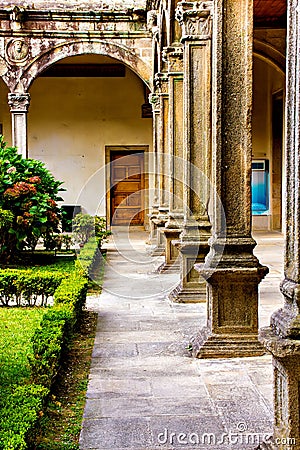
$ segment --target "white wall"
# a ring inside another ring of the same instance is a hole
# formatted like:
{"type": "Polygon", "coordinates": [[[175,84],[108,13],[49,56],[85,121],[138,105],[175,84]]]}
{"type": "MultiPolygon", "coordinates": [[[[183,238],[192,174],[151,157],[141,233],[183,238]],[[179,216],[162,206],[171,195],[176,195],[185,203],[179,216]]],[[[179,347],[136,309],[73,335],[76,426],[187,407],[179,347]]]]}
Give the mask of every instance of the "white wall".
{"type": "MultiPolygon", "coordinates": [[[[88,184],[91,189],[85,199],[87,204],[83,205],[88,212],[95,213],[95,208],[101,198],[105,198],[105,146],[149,145],[151,152],[152,134],[152,119],[141,119],[141,106],[144,102],[144,94],[142,81],[130,70],[126,68],[126,78],[40,78],[35,81],[30,89],[31,103],[28,117],[29,157],[42,160],[57,179],[64,181],[64,185],[67,190],[62,195],[66,204],[81,203],[80,192],[90,178],[98,171],[98,175],[88,184]]],[[[105,214],[103,201],[103,206],[98,213],[105,214]]],[[[68,60],[74,62],[74,57],[68,60]]]]}

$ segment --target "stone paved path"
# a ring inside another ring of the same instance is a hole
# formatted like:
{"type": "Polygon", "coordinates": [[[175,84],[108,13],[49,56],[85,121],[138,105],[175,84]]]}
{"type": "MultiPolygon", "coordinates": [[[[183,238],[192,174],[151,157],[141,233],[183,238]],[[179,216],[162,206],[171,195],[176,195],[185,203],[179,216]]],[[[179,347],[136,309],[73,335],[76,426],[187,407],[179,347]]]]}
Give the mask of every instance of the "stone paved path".
{"type": "MultiPolygon", "coordinates": [[[[171,304],[166,298],[166,294],[178,281],[178,274],[156,274],[152,272],[162,260],[147,256],[145,242],[147,235],[141,232],[131,233],[129,237],[122,230],[114,233],[114,242],[110,242],[103,292],[99,298],[89,298],[88,307],[98,312],[98,322],[80,442],[80,450],[95,449],[101,450],[212,449],[254,450],[256,443],[272,431],[272,372],[270,356],[227,360],[195,360],[189,357],[187,347],[190,336],[205,323],[206,304],[171,304]]],[[[267,236],[257,235],[258,241],[265,244],[258,247],[257,252],[261,260],[271,266],[271,273],[261,285],[261,325],[268,324],[270,313],[280,305],[281,299],[278,289],[281,273],[283,245],[279,233],[267,236]]]]}

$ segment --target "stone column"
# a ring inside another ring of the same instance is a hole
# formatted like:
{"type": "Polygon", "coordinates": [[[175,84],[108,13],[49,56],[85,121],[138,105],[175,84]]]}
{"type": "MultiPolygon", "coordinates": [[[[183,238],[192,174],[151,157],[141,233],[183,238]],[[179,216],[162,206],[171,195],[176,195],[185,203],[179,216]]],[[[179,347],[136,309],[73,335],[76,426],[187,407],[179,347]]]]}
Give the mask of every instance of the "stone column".
{"type": "Polygon", "coordinates": [[[169,105],[168,82],[168,77],[166,73],[162,72],[156,74],[154,78],[156,95],[158,96],[159,111],[157,117],[157,165],[156,163],[158,182],[158,213],[156,217],[152,219],[157,229],[157,240],[156,245],[152,252],[152,255],[157,255],[164,254],[165,247],[164,236],[159,230],[164,227],[165,224],[168,219],[169,202],[168,187],[168,163],[168,123],[169,105]]]}
{"type": "Polygon", "coordinates": [[[168,187],[169,193],[169,206],[168,219],[161,231],[165,237],[165,261],[158,270],[161,272],[167,270],[179,270],[179,253],[176,247],[172,245],[172,240],[178,240],[180,234],[182,230],[183,220],[183,174],[184,170],[183,165],[183,50],[181,45],[164,48],[163,57],[168,65],[169,93],[169,153],[165,163],[168,164],[169,183],[168,187]]]}
{"type": "Polygon", "coordinates": [[[289,448],[300,449],[300,168],[300,80],[299,76],[300,66],[300,3],[296,0],[288,0],[288,7],[286,101],[286,179],[287,184],[286,207],[284,278],[280,288],[284,298],[284,306],[273,314],[271,318],[271,326],[260,331],[260,339],[273,356],[274,378],[274,396],[275,418],[273,443],[266,444],[260,448],[272,448],[284,449],[289,448]]]}
{"type": "Polygon", "coordinates": [[[252,150],[251,137],[252,83],[252,56],[253,4],[252,0],[241,0],[237,3],[230,0],[216,0],[214,4],[213,19],[213,27],[212,128],[213,132],[212,147],[213,156],[212,177],[214,187],[212,220],[213,236],[210,242],[210,251],[204,266],[198,264],[197,268],[208,281],[208,310],[207,325],[192,341],[192,354],[200,358],[206,357],[223,358],[261,355],[265,350],[258,340],[258,285],[268,271],[252,253],[256,243],[251,235],[251,156],[252,150]],[[226,219],[226,231],[222,206],[226,219]]]}
{"type": "Polygon", "coordinates": [[[8,103],[10,108],[12,120],[12,145],[18,148],[18,152],[24,157],[28,157],[27,138],[27,114],[30,102],[30,93],[8,93],[8,103]]]}
{"type": "Polygon", "coordinates": [[[149,244],[157,244],[157,227],[155,221],[157,218],[159,212],[158,209],[158,193],[159,189],[158,182],[158,167],[157,169],[158,161],[158,147],[157,143],[158,139],[158,127],[160,111],[160,104],[158,95],[156,93],[152,93],[149,97],[149,101],[152,106],[153,116],[153,158],[152,165],[154,173],[153,174],[153,203],[150,214],[148,215],[149,219],[150,230],[149,239],[149,244]]]}
{"type": "Polygon", "coordinates": [[[177,246],[181,254],[180,283],[170,295],[170,299],[177,302],[193,302],[206,301],[206,283],[193,268],[194,264],[203,262],[209,250],[208,240],[211,235],[210,231],[211,227],[208,217],[209,183],[211,164],[211,16],[212,2],[180,2],[177,7],[176,16],[182,28],[182,41],[184,49],[184,124],[183,157],[185,161],[184,172],[184,227],[177,246]]]}

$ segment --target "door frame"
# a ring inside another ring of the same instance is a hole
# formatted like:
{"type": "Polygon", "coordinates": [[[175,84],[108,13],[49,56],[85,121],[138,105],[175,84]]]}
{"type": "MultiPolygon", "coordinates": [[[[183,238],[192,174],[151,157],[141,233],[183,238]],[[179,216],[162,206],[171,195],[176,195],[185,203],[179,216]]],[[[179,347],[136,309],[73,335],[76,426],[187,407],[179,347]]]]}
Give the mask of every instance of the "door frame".
{"type": "Polygon", "coordinates": [[[123,145],[113,146],[105,146],[105,156],[106,178],[106,218],[107,228],[110,229],[111,227],[111,216],[112,212],[111,203],[111,175],[110,164],[112,160],[112,153],[120,153],[124,152],[124,154],[135,153],[144,153],[143,164],[143,175],[144,185],[143,187],[145,195],[142,196],[142,206],[144,210],[144,221],[143,225],[145,228],[148,222],[149,199],[149,195],[148,191],[149,187],[149,180],[148,159],[149,145],[123,145]]]}

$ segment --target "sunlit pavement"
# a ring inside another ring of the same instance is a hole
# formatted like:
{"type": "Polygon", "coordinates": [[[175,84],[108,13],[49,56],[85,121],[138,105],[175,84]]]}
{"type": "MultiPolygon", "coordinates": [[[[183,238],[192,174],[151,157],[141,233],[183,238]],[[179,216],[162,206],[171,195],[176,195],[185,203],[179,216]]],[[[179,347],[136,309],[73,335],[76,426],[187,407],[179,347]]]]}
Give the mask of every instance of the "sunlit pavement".
{"type": "MultiPolygon", "coordinates": [[[[103,292],[100,297],[91,297],[88,301],[88,308],[98,312],[97,331],[93,353],[80,445],[81,450],[94,449],[140,450],[153,449],[219,449],[253,450],[262,439],[267,439],[272,431],[272,400],[273,394],[271,357],[267,355],[256,358],[197,360],[191,358],[188,349],[189,338],[206,323],[206,304],[173,304],[167,298],[167,293],[178,283],[179,275],[172,273],[156,274],[155,269],[162,263],[163,257],[149,257],[149,246],[145,245],[147,233],[133,230],[128,236],[127,230],[114,230],[114,235],[108,246],[108,253],[103,292]]],[[[263,264],[268,265],[270,272],[260,286],[260,326],[268,325],[271,313],[283,303],[279,290],[279,284],[282,278],[283,238],[279,233],[256,233],[255,237],[258,242],[255,253],[263,264]]]]}

